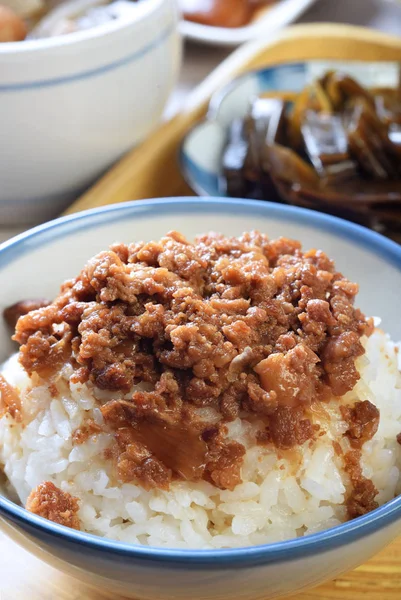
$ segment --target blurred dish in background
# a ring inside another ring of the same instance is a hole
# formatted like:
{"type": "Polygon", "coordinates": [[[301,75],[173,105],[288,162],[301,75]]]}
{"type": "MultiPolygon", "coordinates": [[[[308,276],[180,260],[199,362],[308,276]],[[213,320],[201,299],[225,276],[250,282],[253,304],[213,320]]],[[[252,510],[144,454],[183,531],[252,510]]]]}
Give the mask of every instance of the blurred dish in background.
{"type": "Polygon", "coordinates": [[[228,3],[227,0],[179,0],[179,4],[186,20],[210,26],[225,27],[240,27],[246,25],[256,18],[261,11],[278,0],[230,0],[228,3]]]}
{"type": "Polygon", "coordinates": [[[181,24],[181,31],[185,37],[197,41],[215,45],[228,46],[234,46],[251,40],[270,35],[279,29],[297,20],[308,8],[318,0],[179,0],[179,4],[186,17],[181,24]]]}
{"type": "Polygon", "coordinates": [[[17,15],[12,9],[6,6],[0,5],[0,43],[20,41],[24,40],[27,34],[27,28],[24,20],[17,15]]]}
{"type": "Polygon", "coordinates": [[[207,122],[192,131],[184,143],[182,158],[188,181],[196,191],[208,191],[211,195],[223,193],[230,197],[244,197],[285,202],[344,217],[381,231],[401,231],[401,93],[398,64],[349,64],[338,65],[305,63],[274,68],[245,75],[234,82],[212,105],[217,106],[215,120],[207,122]],[[205,163],[206,137],[215,149],[213,166],[205,163]],[[213,183],[213,171],[218,174],[213,183]]]}

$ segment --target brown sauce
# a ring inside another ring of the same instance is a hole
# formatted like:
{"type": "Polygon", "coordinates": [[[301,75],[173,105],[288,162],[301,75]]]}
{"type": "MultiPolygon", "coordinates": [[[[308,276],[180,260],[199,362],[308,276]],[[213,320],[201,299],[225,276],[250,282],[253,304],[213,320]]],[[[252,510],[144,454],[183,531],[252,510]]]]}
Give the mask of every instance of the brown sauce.
{"type": "Polygon", "coordinates": [[[130,443],[139,444],[146,447],[152,455],[162,458],[163,463],[169,470],[180,478],[187,480],[197,480],[202,478],[206,465],[208,448],[202,437],[202,432],[198,429],[191,425],[191,421],[187,424],[166,419],[157,418],[136,420],[134,408],[130,402],[112,401],[103,406],[102,411],[105,421],[117,434],[120,444],[124,450],[130,443]]]}

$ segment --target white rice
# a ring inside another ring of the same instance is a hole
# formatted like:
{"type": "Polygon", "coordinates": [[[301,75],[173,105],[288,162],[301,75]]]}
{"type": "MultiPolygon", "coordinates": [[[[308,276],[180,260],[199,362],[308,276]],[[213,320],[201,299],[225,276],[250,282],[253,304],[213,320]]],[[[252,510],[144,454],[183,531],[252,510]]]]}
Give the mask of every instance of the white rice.
{"type": "Polygon", "coordinates": [[[78,446],[73,444],[72,433],[89,419],[101,422],[99,403],[108,400],[108,394],[85,385],[69,383],[70,372],[65,369],[57,384],[59,395],[53,399],[43,382],[30,380],[19,364],[16,354],[3,365],[2,371],[7,380],[19,390],[23,405],[23,424],[16,423],[9,415],[0,420],[0,463],[23,504],[33,488],[45,481],[50,481],[80,499],[79,515],[83,529],[91,533],[130,543],[184,548],[222,548],[255,545],[298,537],[329,528],[347,519],[344,501],[350,484],[341,459],[334,453],[332,441],[337,439],[346,451],[348,441],[342,436],[348,425],[341,419],[339,404],[352,404],[357,400],[369,400],[380,409],[380,423],[377,435],[363,446],[363,470],[366,477],[371,478],[379,491],[377,500],[381,505],[401,492],[401,447],[396,441],[397,434],[401,432],[401,378],[398,347],[378,329],[365,343],[367,353],[356,362],[362,377],[354,389],[340,400],[332,400],[326,407],[332,418],[321,425],[328,433],[314,441],[306,442],[300,450],[301,460],[294,461],[294,451],[278,455],[275,451],[255,445],[255,426],[239,419],[229,425],[229,436],[243,443],[247,449],[242,474],[243,482],[232,491],[223,491],[204,481],[196,483],[182,482],[172,484],[168,492],[158,490],[146,491],[136,484],[118,484],[112,463],[103,458],[103,452],[112,442],[112,435],[100,433],[78,446]]]}

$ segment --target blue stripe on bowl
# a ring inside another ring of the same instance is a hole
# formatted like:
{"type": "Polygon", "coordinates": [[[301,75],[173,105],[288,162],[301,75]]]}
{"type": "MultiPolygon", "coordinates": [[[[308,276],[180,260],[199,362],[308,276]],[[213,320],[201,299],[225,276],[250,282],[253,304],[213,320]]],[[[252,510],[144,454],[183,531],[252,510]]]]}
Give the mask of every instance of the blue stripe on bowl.
{"type": "Polygon", "coordinates": [[[251,73],[252,76],[257,78],[260,92],[275,91],[291,91],[298,92],[305,86],[307,73],[307,64],[303,62],[304,63],[291,63],[268,68],[251,73]]]}
{"type": "Polygon", "coordinates": [[[140,49],[122,58],[101,66],[78,73],[49,79],[16,83],[0,84],[0,93],[19,92],[34,89],[40,89],[62,85],[73,82],[85,80],[94,77],[110,72],[134,62],[135,62],[148,53],[159,46],[172,34],[176,27],[172,22],[168,27],[163,30],[155,39],[140,49]]]}
{"type": "Polygon", "coordinates": [[[185,150],[185,145],[180,149],[179,160],[182,172],[186,181],[195,192],[200,196],[208,196],[221,197],[225,196],[221,192],[219,184],[219,179],[217,175],[202,168],[189,157],[185,150]]]}
{"type": "MultiPolygon", "coordinates": [[[[66,528],[30,513],[4,497],[0,497],[0,515],[47,543],[57,542],[70,545],[78,545],[87,550],[110,555],[114,554],[150,563],[159,562],[200,569],[227,568],[286,561],[317,554],[351,543],[391,524],[401,520],[401,497],[398,497],[370,513],[331,529],[302,538],[267,545],[227,550],[189,550],[142,547],[115,541],[66,528]]],[[[168,215],[210,213],[211,217],[215,214],[233,214],[277,219],[304,224],[328,231],[386,259],[401,271],[401,246],[374,232],[344,220],[305,209],[270,203],[247,200],[219,199],[170,198],[157,200],[147,200],[105,207],[62,218],[35,228],[0,245],[0,267],[29,252],[33,248],[40,247],[61,236],[68,236],[82,230],[87,230],[106,223],[151,217],[153,213],[168,215]]]]}

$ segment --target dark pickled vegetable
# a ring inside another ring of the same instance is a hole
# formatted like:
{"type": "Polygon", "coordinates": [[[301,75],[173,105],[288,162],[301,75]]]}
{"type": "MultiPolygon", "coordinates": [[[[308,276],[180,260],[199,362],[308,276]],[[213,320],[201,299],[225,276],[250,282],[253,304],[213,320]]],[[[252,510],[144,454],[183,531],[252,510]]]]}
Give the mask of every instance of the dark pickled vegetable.
{"type": "Polygon", "coordinates": [[[245,124],[242,120],[234,120],[229,129],[227,142],[222,159],[222,166],[225,179],[225,190],[228,195],[234,197],[246,197],[248,192],[244,169],[249,146],[245,124]]]}
{"type": "Polygon", "coordinates": [[[276,98],[259,98],[253,104],[246,118],[233,124],[223,158],[223,178],[227,183],[227,195],[283,201],[343,217],[382,231],[401,231],[401,89],[387,89],[367,90],[349,76],[339,72],[328,72],[321,79],[304,89],[291,104],[276,98]],[[237,157],[236,170],[232,169],[233,157],[237,157]]]}
{"type": "Polygon", "coordinates": [[[253,105],[250,113],[245,120],[234,120],[229,129],[227,142],[222,159],[222,166],[226,192],[229,196],[262,199],[267,197],[279,200],[277,192],[271,178],[269,164],[266,158],[265,152],[269,147],[265,140],[275,143],[285,138],[285,122],[284,115],[285,105],[281,100],[271,99],[257,99],[253,105]]]}
{"type": "Polygon", "coordinates": [[[306,152],[312,164],[319,175],[330,185],[341,183],[346,180],[357,176],[357,167],[356,163],[350,155],[347,134],[339,115],[334,115],[312,111],[308,111],[305,116],[304,121],[301,128],[306,152]]]}

